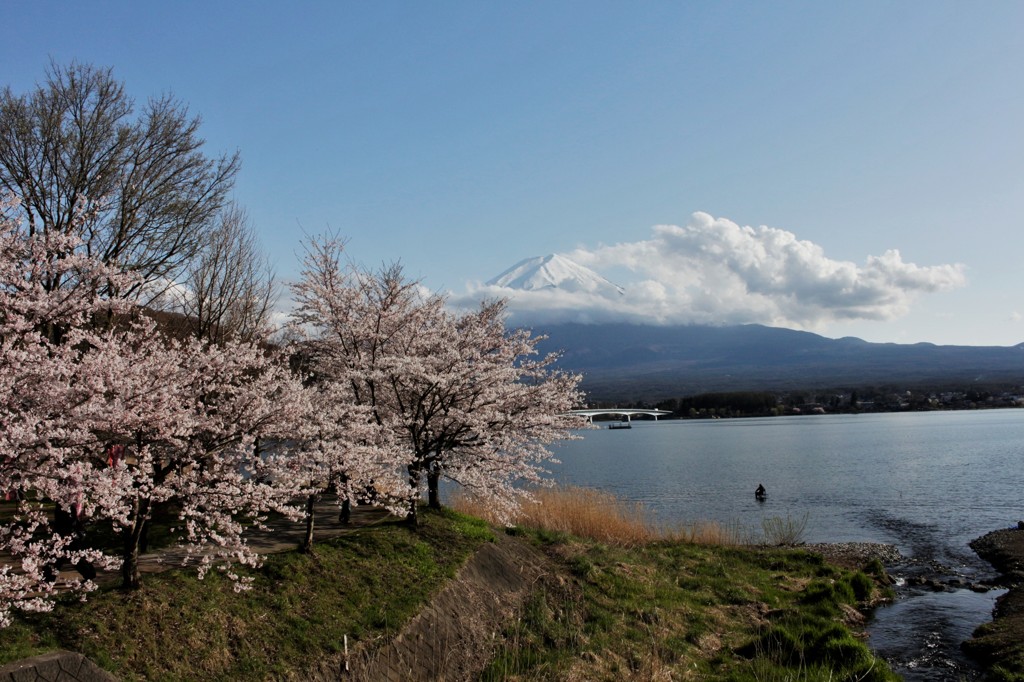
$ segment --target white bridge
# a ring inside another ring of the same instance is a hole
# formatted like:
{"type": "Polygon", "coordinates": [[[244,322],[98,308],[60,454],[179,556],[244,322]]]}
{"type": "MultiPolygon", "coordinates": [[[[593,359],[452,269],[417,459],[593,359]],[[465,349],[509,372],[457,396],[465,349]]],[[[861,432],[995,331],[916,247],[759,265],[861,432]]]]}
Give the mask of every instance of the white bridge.
{"type": "Polygon", "coordinates": [[[630,421],[631,416],[640,415],[652,416],[656,419],[661,416],[671,415],[672,411],[653,409],[602,408],[597,409],[590,409],[572,410],[566,413],[574,415],[583,416],[587,418],[588,423],[592,422],[593,417],[604,415],[624,417],[626,422],[630,421]]]}

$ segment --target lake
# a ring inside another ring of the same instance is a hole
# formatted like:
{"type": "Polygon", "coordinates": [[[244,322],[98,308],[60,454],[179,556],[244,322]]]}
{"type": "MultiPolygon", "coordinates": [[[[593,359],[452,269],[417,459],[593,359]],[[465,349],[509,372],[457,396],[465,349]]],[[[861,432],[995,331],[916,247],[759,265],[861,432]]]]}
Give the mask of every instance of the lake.
{"type": "MultiPolygon", "coordinates": [[[[581,439],[556,445],[552,477],[561,484],[592,487],[613,492],[624,500],[643,502],[664,524],[715,521],[758,532],[765,517],[806,519],[805,542],[873,541],[895,544],[907,556],[939,573],[978,581],[992,575],[991,567],[975,555],[966,543],[994,529],[1013,526],[1024,517],[1024,410],[981,411],[802,416],[731,420],[635,421],[632,430],[589,429],[580,431],[581,439]],[[757,502],[753,492],[760,482],[769,491],[766,501],[757,502]]],[[[997,591],[981,594],[959,589],[935,594],[902,589],[896,604],[878,610],[870,630],[872,646],[908,679],[972,679],[976,674],[959,653],[959,644],[977,625],[988,620],[997,591]]]]}

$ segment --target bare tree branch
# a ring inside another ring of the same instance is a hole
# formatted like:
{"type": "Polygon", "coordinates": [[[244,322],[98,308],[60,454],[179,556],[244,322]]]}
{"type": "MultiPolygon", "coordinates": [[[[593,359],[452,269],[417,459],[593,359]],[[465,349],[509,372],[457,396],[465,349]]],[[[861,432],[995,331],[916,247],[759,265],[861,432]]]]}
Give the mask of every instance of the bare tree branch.
{"type": "Polygon", "coordinates": [[[277,296],[277,289],[272,269],[260,245],[245,211],[236,205],[230,205],[221,214],[216,228],[207,235],[201,252],[188,269],[185,280],[187,291],[182,294],[182,309],[195,336],[220,343],[228,339],[258,341],[268,334],[271,324],[270,315],[277,296]]]}
{"type": "Polygon", "coordinates": [[[21,197],[22,216],[29,234],[80,230],[85,254],[135,273],[140,277],[132,291],[117,293],[135,295],[145,304],[178,276],[200,249],[224,204],[240,165],[238,152],[210,159],[203,152],[204,141],[198,134],[200,118],[190,115],[186,107],[168,95],[152,100],[134,117],[135,105],[111,70],[75,63],[65,67],[51,62],[46,81],[29,94],[17,95],[8,87],[0,91],[0,188],[21,197]],[[85,212],[91,216],[84,226],[74,220],[85,212]]]}

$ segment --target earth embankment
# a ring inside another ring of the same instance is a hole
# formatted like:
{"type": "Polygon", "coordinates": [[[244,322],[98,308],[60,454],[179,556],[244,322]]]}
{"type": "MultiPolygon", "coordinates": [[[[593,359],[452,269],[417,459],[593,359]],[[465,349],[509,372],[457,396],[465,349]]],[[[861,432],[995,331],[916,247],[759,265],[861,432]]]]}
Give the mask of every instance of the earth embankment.
{"type": "Polygon", "coordinates": [[[1008,592],[997,600],[992,622],[980,626],[969,641],[964,644],[965,649],[988,668],[992,680],[1024,680],[1024,521],[1017,528],[995,530],[969,543],[980,557],[991,563],[1001,575],[999,582],[1008,588],[1008,592]]]}

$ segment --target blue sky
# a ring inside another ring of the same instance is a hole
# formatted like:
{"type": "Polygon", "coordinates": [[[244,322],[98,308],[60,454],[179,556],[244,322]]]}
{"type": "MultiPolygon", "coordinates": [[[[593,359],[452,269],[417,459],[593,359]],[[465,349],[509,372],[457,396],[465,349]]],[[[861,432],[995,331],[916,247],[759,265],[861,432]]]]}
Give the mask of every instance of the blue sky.
{"type": "Polygon", "coordinates": [[[11,2],[5,3],[5,36],[0,45],[0,80],[21,93],[43,78],[48,60],[112,66],[136,100],[170,91],[201,115],[210,152],[241,150],[243,162],[234,197],[247,208],[284,280],[296,273],[302,235],[335,231],[348,237],[351,256],[368,265],[397,260],[430,288],[464,294],[527,256],[565,253],[635,292],[657,298],[665,321],[684,321],[691,306],[703,310],[697,321],[768,322],[879,341],[1010,345],[1024,341],[1024,289],[1021,285],[1024,208],[1024,3],[1016,2],[515,2],[11,2]],[[751,257],[714,261],[724,245],[751,257]]]}

